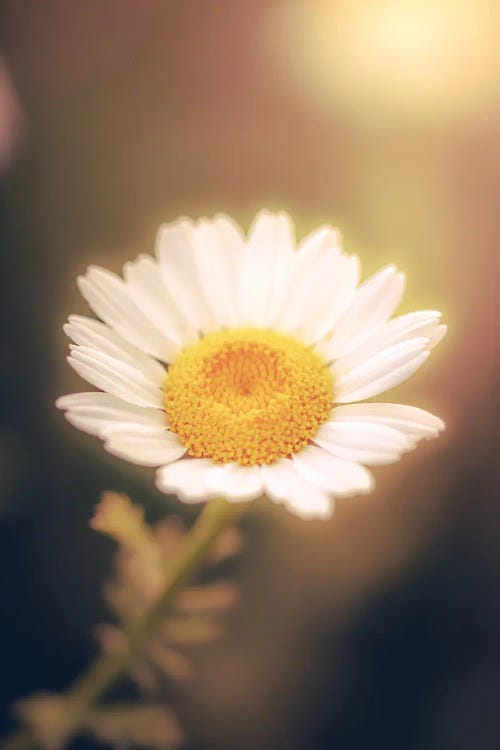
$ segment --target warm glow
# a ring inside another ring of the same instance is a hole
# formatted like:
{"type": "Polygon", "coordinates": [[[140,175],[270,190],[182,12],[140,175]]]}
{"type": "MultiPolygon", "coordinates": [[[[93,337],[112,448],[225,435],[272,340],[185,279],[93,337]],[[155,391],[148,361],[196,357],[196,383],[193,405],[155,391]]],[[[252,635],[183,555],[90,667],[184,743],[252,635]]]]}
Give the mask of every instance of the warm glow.
{"type": "Polygon", "coordinates": [[[273,48],[279,51],[289,73],[300,86],[304,94],[312,96],[316,103],[342,113],[354,115],[368,127],[381,117],[418,117],[438,123],[477,115],[491,108],[493,101],[498,100],[500,67],[500,11],[495,4],[483,0],[473,3],[466,0],[384,0],[372,3],[349,0],[319,0],[315,3],[287,2],[281,6],[277,24],[273,27],[273,48]]]}

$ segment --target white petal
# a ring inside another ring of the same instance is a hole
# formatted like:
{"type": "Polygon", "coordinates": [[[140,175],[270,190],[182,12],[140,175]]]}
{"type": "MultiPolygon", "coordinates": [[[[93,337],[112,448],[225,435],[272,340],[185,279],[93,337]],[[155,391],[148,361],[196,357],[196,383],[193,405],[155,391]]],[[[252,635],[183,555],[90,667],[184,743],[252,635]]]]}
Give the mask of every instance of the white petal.
{"type": "Polygon", "coordinates": [[[438,325],[442,314],[438,311],[429,311],[425,310],[411,313],[391,319],[381,329],[380,336],[385,338],[384,344],[385,346],[413,338],[420,337],[426,337],[430,339],[428,347],[430,349],[434,348],[441,339],[444,334],[442,328],[446,330],[446,326],[438,325]]]}
{"type": "Polygon", "coordinates": [[[96,391],[90,392],[81,392],[65,395],[58,398],[55,403],[56,407],[63,410],[89,406],[98,406],[102,404],[104,407],[122,404],[128,409],[136,409],[140,414],[144,409],[132,406],[109,394],[96,391]]]}
{"type": "Polygon", "coordinates": [[[69,395],[59,398],[56,403],[57,408],[67,410],[66,417],[71,424],[80,429],[93,435],[102,436],[103,431],[110,426],[119,424],[128,426],[140,424],[152,427],[167,428],[166,413],[158,409],[134,406],[110,394],[101,392],[89,392],[69,395]]]}
{"type": "Polygon", "coordinates": [[[217,215],[211,220],[203,219],[198,222],[194,236],[195,252],[195,257],[199,282],[212,313],[213,318],[221,325],[236,326],[241,325],[241,316],[239,308],[237,289],[240,267],[244,246],[244,237],[239,227],[228,217],[224,215],[217,215]]]}
{"type": "Polygon", "coordinates": [[[369,471],[354,460],[348,460],[344,458],[334,456],[316,445],[311,445],[294,455],[292,459],[297,471],[307,480],[319,486],[319,488],[334,495],[343,497],[361,493],[365,494],[373,490],[374,483],[373,478],[369,471]]]}
{"type": "Polygon", "coordinates": [[[124,265],[124,276],[131,296],[139,309],[172,343],[173,348],[181,349],[197,340],[198,336],[195,329],[171,300],[163,281],[162,273],[157,262],[150,255],[141,255],[134,261],[124,265]]]}
{"type": "Polygon", "coordinates": [[[275,317],[287,290],[287,282],[290,277],[294,243],[292,222],[285,213],[271,214],[264,210],[256,216],[249,233],[248,241],[243,254],[240,270],[239,295],[243,322],[247,325],[269,326],[275,317]]]}
{"type": "Polygon", "coordinates": [[[343,356],[359,345],[375,332],[393,314],[401,299],[405,284],[405,275],[396,272],[395,266],[388,266],[380,271],[365,282],[358,288],[350,305],[337,323],[333,336],[328,340],[322,343],[320,349],[321,354],[330,360],[343,356]]]}
{"type": "Polygon", "coordinates": [[[278,238],[279,246],[270,282],[268,312],[266,318],[266,325],[273,326],[281,310],[288,299],[290,283],[293,275],[294,261],[296,255],[295,248],[295,231],[293,223],[290,217],[286,213],[281,213],[280,237],[278,238]]]}
{"type": "Polygon", "coordinates": [[[353,299],[359,278],[360,266],[358,256],[348,256],[342,253],[336,257],[332,255],[314,271],[308,303],[309,314],[304,324],[304,337],[309,343],[317,342],[331,332],[339,319],[353,299]]]}
{"type": "Polygon", "coordinates": [[[266,494],[275,502],[283,502],[287,497],[289,492],[289,488],[295,477],[295,472],[291,460],[287,459],[280,459],[271,464],[263,465],[261,469],[262,478],[266,494]]]}
{"type": "Polygon", "coordinates": [[[284,502],[285,506],[296,515],[303,519],[319,519],[323,520],[331,517],[334,510],[334,499],[327,494],[321,491],[313,484],[297,475],[294,486],[290,490],[289,496],[284,502]]]}
{"type": "Polygon", "coordinates": [[[140,406],[147,406],[157,408],[162,408],[163,404],[162,390],[153,385],[138,371],[129,365],[106,355],[84,347],[77,347],[68,358],[68,361],[78,374],[94,386],[112,394],[130,403],[140,406]]]}
{"type": "Polygon", "coordinates": [[[301,257],[304,262],[308,258],[308,265],[303,266],[303,270],[307,270],[311,268],[311,262],[318,261],[325,253],[330,251],[334,248],[341,249],[341,236],[339,231],[335,228],[329,225],[324,225],[314,230],[299,243],[297,251],[297,258],[301,257]]]}
{"type": "Polygon", "coordinates": [[[206,300],[200,284],[195,256],[195,236],[196,228],[191,220],[182,218],[172,223],[161,226],[157,234],[155,251],[160,265],[164,283],[173,302],[196,330],[207,332],[216,328],[217,324],[206,300]]]}
{"type": "Polygon", "coordinates": [[[253,499],[261,494],[263,485],[260,469],[260,466],[242,466],[236,463],[227,464],[215,466],[208,479],[208,486],[210,491],[214,494],[221,495],[229,500],[240,501],[245,501],[253,499]]]}
{"type": "Polygon", "coordinates": [[[115,358],[128,363],[140,371],[153,383],[159,386],[163,386],[166,375],[166,370],[161,364],[132,345],[127,342],[119,335],[104,324],[96,320],[82,316],[71,315],[67,324],[63,328],[67,336],[77,344],[101,351],[115,358]]]}
{"type": "Polygon", "coordinates": [[[81,293],[98,316],[125,339],[141,350],[157,358],[168,362],[173,360],[177,350],[172,344],[140,311],[131,297],[124,281],[114,274],[104,269],[94,266],[90,266],[85,276],[80,276],[77,281],[81,293]]]}
{"type": "Polygon", "coordinates": [[[128,426],[115,425],[105,429],[103,433],[106,450],[114,455],[139,465],[148,466],[157,466],[175,461],[185,454],[186,449],[179,441],[177,436],[167,430],[142,425],[128,426]]]}
{"type": "Polygon", "coordinates": [[[415,440],[425,438],[429,439],[437,436],[439,432],[445,429],[445,424],[441,419],[422,409],[406,405],[387,403],[358,403],[338,406],[332,410],[330,421],[338,423],[343,422],[366,424],[377,424],[389,426],[395,429],[415,440]]]}
{"type": "Polygon", "coordinates": [[[277,502],[284,502],[287,508],[302,518],[327,518],[332,516],[334,505],[332,498],[312,483],[300,475],[290,459],[282,459],[274,463],[260,467],[265,490],[267,495],[277,502]]]}
{"type": "Polygon", "coordinates": [[[439,326],[440,313],[436,311],[420,311],[394,318],[385,323],[371,336],[363,343],[348,354],[336,361],[335,368],[336,373],[343,373],[357,366],[379,351],[395,344],[419,337],[428,339],[427,349],[433,348],[442,338],[447,326],[439,326]]]}
{"type": "Polygon", "coordinates": [[[332,368],[334,379],[335,402],[342,403],[363,400],[374,396],[397,385],[414,373],[426,360],[430,352],[425,349],[429,341],[424,338],[417,338],[396,345],[383,350],[347,373],[336,378],[335,364],[332,368]]]}
{"type": "Polygon", "coordinates": [[[429,345],[429,349],[432,349],[439,344],[446,334],[447,330],[447,325],[442,324],[435,327],[432,332],[427,333],[430,337],[429,345]]]}
{"type": "Polygon", "coordinates": [[[352,300],[359,278],[359,259],[355,256],[348,256],[341,252],[339,234],[331,227],[324,227],[314,233],[301,244],[295,258],[293,276],[288,293],[288,299],[277,321],[277,326],[282,330],[297,334],[310,344],[316,342],[329,332],[352,300]]]}
{"type": "Polygon", "coordinates": [[[97,365],[129,378],[138,384],[145,387],[157,390],[163,387],[165,376],[150,378],[148,373],[143,370],[140,362],[131,361],[127,361],[109,354],[102,350],[87,346],[70,344],[70,351],[72,356],[81,361],[88,363],[97,365]]]}
{"type": "Polygon", "coordinates": [[[216,464],[209,459],[184,458],[157,470],[156,483],[159,490],[168,494],[177,494],[184,502],[198,502],[209,498],[208,479],[216,464]]]}
{"type": "Polygon", "coordinates": [[[300,243],[296,252],[292,253],[292,264],[290,278],[285,299],[273,321],[275,327],[282,331],[291,333],[299,331],[304,322],[303,318],[311,298],[311,286],[314,279],[315,270],[328,253],[338,256],[340,245],[340,237],[338,232],[331,227],[325,226],[316,230],[308,236],[300,243]]]}
{"type": "Polygon", "coordinates": [[[360,462],[367,465],[380,465],[392,463],[398,460],[404,452],[414,447],[414,441],[406,435],[391,427],[381,424],[340,421],[338,422],[327,422],[319,428],[313,439],[316,444],[324,448],[334,455],[349,461],[360,462]]]}

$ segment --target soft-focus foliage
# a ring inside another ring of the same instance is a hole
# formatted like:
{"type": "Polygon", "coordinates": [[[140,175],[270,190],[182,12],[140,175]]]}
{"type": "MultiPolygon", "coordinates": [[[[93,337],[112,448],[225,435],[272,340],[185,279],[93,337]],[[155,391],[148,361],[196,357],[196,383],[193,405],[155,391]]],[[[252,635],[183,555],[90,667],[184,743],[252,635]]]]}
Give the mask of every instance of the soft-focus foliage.
{"type": "MultiPolygon", "coordinates": [[[[91,523],[93,528],[112,537],[119,544],[114,576],[105,586],[105,598],[120,624],[98,626],[97,633],[103,650],[126,648],[126,631],[140,618],[161,592],[165,573],[183,542],[185,529],[180,519],[169,516],[153,527],[146,525],[142,507],[133,505],[127,496],[106,492],[91,523]]],[[[130,673],[140,688],[149,691],[160,690],[165,676],[180,679],[188,677],[191,671],[191,664],[181,648],[206,643],[220,635],[221,627],[217,615],[235,604],[238,592],[231,583],[214,582],[189,587],[179,594],[174,609],[156,635],[145,643],[139,657],[131,662],[130,673]]],[[[239,551],[241,543],[239,532],[235,529],[228,529],[218,540],[208,564],[217,563],[239,551]]]]}
{"type": "MultiPolygon", "coordinates": [[[[184,740],[184,734],[172,709],[160,703],[138,704],[131,705],[123,704],[111,705],[91,711],[84,722],[83,731],[90,733],[99,741],[105,744],[120,747],[131,745],[158,750],[172,750],[180,745],[184,740]]],[[[68,703],[63,697],[46,693],[41,693],[18,703],[16,709],[18,716],[33,729],[41,745],[49,750],[58,748],[64,745],[60,729],[64,722],[64,718],[68,703]]]]}
{"type": "MultiPolygon", "coordinates": [[[[139,653],[129,662],[129,672],[139,691],[138,702],[94,708],[86,718],[83,728],[101,742],[119,747],[130,745],[165,750],[179,746],[184,741],[184,734],[172,709],[166,705],[167,679],[181,680],[192,676],[192,663],[184,649],[205,644],[218,637],[222,631],[220,615],[236,603],[238,596],[236,587],[228,582],[202,582],[186,588],[178,595],[173,608],[153,635],[142,643],[139,653]]],[[[114,574],[104,587],[105,599],[118,620],[116,625],[99,625],[96,631],[103,651],[116,651],[128,649],[128,632],[150,609],[161,594],[166,574],[183,543],[186,530],[181,520],[175,517],[167,517],[152,527],[145,522],[143,508],[133,504],[127,496],[109,492],[104,494],[91,522],[93,528],[111,537],[118,545],[114,574]]],[[[43,693],[19,702],[16,707],[19,717],[32,728],[42,745],[49,749],[61,747],[67,698],[43,693]]],[[[207,561],[201,578],[206,577],[209,568],[238,553],[242,543],[239,531],[234,527],[221,533],[207,561]]]]}
{"type": "Polygon", "coordinates": [[[176,747],[184,741],[184,735],[172,710],[160,704],[149,704],[144,706],[140,705],[132,706],[114,706],[93,711],[87,719],[86,727],[95,735],[96,739],[107,745],[122,747],[128,745],[165,750],[176,747]]]}
{"type": "Polygon", "coordinates": [[[60,734],[60,727],[63,721],[66,708],[66,702],[64,698],[60,696],[47,693],[40,693],[18,702],[15,707],[16,713],[23,722],[30,726],[42,746],[50,749],[59,747],[61,739],[60,734]]]}

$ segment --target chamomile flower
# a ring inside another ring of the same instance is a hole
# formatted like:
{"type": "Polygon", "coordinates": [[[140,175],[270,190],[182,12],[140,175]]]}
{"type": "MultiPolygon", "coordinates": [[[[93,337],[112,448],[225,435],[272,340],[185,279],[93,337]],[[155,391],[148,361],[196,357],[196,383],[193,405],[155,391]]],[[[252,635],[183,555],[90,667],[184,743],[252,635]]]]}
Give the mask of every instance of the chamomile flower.
{"type": "Polygon", "coordinates": [[[142,255],[124,266],[123,278],[93,265],[77,280],[80,291],[101,321],[72,314],[64,329],[73,343],[68,361],[78,374],[100,391],[66,395],[56,402],[72,425],[102,439],[108,452],[139,465],[156,466],[158,489],[192,503],[218,496],[244,502],[264,494],[303,517],[329,517],[336,498],[372,491],[373,474],[365,467],[393,463],[421,439],[435,437],[445,426],[440,419],[417,407],[388,403],[364,403],[407,379],[423,364],[446,330],[437,311],[421,311],[392,318],[402,296],[406,279],[392,264],[360,284],[359,258],[343,253],[338,232],[327,226],[315,231],[295,247],[293,224],[287,214],[263,211],[256,216],[247,238],[228,216],[220,215],[196,222],[183,218],[159,228],[154,256],[142,255]]]}

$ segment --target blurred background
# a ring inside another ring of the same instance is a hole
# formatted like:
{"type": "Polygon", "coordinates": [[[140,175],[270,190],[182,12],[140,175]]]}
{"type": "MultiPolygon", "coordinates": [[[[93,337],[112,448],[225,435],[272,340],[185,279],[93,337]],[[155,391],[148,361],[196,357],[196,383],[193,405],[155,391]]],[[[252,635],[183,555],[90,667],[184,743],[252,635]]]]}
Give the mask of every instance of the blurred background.
{"type": "Polygon", "coordinates": [[[324,221],[340,227],[347,250],[361,254],[365,275],[391,260],[408,273],[408,291],[401,310],[441,308],[450,333],[418,375],[392,392],[388,400],[418,405],[442,416],[449,426],[443,438],[423,446],[394,467],[376,470],[377,488],[373,495],[340,504],[332,521],[304,523],[269,503],[261,503],[243,520],[246,548],[235,572],[242,600],[229,619],[224,639],[194,654],[197,679],[174,697],[193,750],[365,750],[496,750],[500,745],[500,534],[497,461],[498,250],[500,241],[500,6],[492,0],[307,0],[233,0],[37,2],[0,2],[0,255],[1,355],[0,496],[1,722],[6,731],[13,719],[8,705],[34,690],[62,690],[94,654],[93,625],[108,618],[100,588],[112,565],[113,547],[87,524],[102,489],[126,490],[155,519],[167,511],[193,518],[177,501],[155,492],[150,470],[137,469],[106,454],[96,440],[72,429],[54,407],[56,396],[84,388],[65,361],[67,345],[61,326],[69,313],[90,314],[76,290],[75,277],[93,262],[119,271],[125,260],[151,249],[157,225],[179,216],[229,212],[247,228],[254,212],[263,206],[290,211],[300,237],[324,221]]]}

